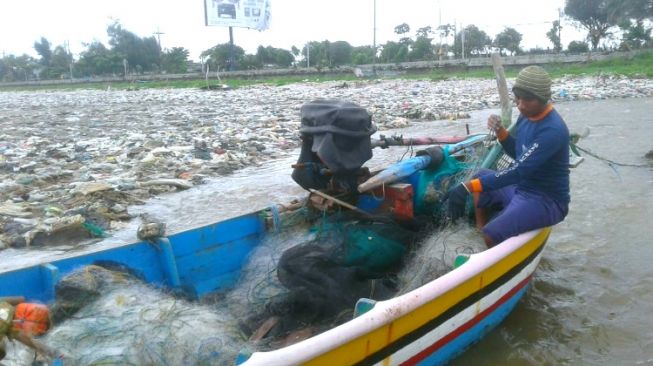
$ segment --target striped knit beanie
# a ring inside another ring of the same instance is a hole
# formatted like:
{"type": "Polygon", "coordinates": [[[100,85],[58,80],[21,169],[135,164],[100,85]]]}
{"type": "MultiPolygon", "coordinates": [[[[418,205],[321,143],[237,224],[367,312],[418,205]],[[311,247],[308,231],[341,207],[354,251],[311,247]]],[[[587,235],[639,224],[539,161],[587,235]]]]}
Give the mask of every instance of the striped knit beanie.
{"type": "Polygon", "coordinates": [[[549,75],[542,67],[536,66],[528,66],[520,71],[513,86],[513,91],[516,95],[520,95],[519,91],[524,91],[528,94],[531,94],[544,103],[547,103],[551,96],[551,79],[549,75]]]}

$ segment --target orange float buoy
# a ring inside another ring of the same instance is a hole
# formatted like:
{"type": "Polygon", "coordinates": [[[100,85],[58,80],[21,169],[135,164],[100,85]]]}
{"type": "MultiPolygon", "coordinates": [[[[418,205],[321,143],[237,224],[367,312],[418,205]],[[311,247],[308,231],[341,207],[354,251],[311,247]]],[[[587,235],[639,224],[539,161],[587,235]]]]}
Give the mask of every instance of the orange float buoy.
{"type": "Polygon", "coordinates": [[[21,303],[15,306],[15,313],[13,323],[14,331],[19,331],[31,335],[40,335],[45,333],[50,327],[50,315],[49,310],[44,304],[30,303],[21,303]]]}

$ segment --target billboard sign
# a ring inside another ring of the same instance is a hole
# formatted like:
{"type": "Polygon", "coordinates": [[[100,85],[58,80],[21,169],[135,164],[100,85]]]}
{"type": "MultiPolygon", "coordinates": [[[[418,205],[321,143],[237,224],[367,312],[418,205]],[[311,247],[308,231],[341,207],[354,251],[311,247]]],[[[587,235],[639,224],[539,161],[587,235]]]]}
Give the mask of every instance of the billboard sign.
{"type": "Polygon", "coordinates": [[[270,0],[203,0],[205,11],[205,25],[210,26],[223,26],[251,28],[263,31],[269,27],[270,17],[270,0]]]}

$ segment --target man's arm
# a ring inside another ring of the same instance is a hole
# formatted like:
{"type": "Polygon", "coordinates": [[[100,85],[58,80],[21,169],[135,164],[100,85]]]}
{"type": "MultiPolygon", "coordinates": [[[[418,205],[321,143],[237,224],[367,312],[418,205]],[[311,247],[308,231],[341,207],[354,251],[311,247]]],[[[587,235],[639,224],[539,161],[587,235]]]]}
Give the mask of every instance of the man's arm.
{"type": "Polygon", "coordinates": [[[494,131],[506,154],[515,159],[516,150],[515,149],[515,140],[501,123],[501,119],[499,116],[492,114],[488,119],[488,128],[493,131],[494,131]]]}
{"type": "Polygon", "coordinates": [[[568,139],[565,139],[564,132],[558,129],[552,128],[544,128],[538,135],[518,160],[508,168],[500,171],[494,174],[489,174],[465,183],[465,186],[472,192],[479,192],[493,190],[518,183],[520,178],[529,177],[540,167],[545,163],[561,148],[568,143],[568,139]]]}
{"type": "Polygon", "coordinates": [[[516,141],[514,137],[508,133],[508,132],[504,127],[505,134],[500,135],[498,134],[497,133],[497,137],[504,150],[507,155],[514,159],[516,158],[516,141]]]}

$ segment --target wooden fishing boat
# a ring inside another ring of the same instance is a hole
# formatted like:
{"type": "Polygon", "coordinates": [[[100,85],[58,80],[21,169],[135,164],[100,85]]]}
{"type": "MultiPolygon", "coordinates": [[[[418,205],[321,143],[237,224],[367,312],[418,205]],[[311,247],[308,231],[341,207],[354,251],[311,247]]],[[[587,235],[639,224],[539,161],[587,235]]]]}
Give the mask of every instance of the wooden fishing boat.
{"type": "MultiPolygon", "coordinates": [[[[483,252],[457,258],[456,268],[443,276],[403,295],[384,301],[361,299],[356,305],[355,318],[339,326],[295,344],[277,350],[240,355],[237,363],[245,365],[342,364],[442,364],[459,354],[502,321],[523,295],[542,255],[542,250],[550,232],[550,227],[520,235],[483,252]]],[[[64,276],[82,267],[94,264],[113,263],[139,274],[139,278],[153,285],[175,290],[189,297],[198,299],[213,293],[231,288],[238,280],[241,270],[249,255],[265,237],[271,234],[284,216],[277,209],[267,209],[172,235],[113,248],[71,255],[52,261],[0,273],[0,297],[21,296],[28,300],[48,304],[54,300],[57,282],[64,276]]],[[[424,169],[424,156],[407,160],[412,170],[400,177],[400,186],[416,193],[411,201],[417,211],[425,210],[425,184],[439,183],[465,165],[460,160],[466,153],[466,149],[483,141],[485,136],[471,136],[458,144],[444,145],[444,159],[437,169],[424,169]],[[423,162],[416,165],[414,159],[423,162]]],[[[386,170],[394,173],[404,162],[386,170]]],[[[395,199],[390,205],[403,204],[395,199]]]]}
{"type": "MultiPolygon", "coordinates": [[[[434,162],[434,154],[424,154],[393,165],[372,177],[360,186],[355,202],[344,202],[318,189],[309,189],[312,193],[308,200],[291,206],[277,206],[171,235],[155,237],[128,245],[67,256],[39,264],[0,273],[0,297],[23,296],[26,300],[48,304],[55,300],[57,283],[65,276],[85,266],[110,263],[138,274],[138,278],[154,286],[169,289],[188,298],[197,299],[228,290],[235,286],[250,255],[266,238],[288,227],[283,225],[285,215],[314,201],[328,202],[365,216],[387,211],[399,219],[426,213],[433,215],[441,208],[442,194],[454,181],[457,175],[469,168],[469,157],[479,153],[478,145],[488,143],[487,135],[474,135],[459,139],[429,140],[428,143],[446,142],[439,151],[439,161],[434,162]]],[[[433,365],[444,364],[461,353],[498,325],[511,311],[526,291],[539,262],[551,228],[543,228],[513,237],[491,248],[475,254],[458,256],[449,272],[409,292],[381,301],[362,298],[351,304],[353,319],[295,343],[272,350],[243,352],[233,361],[236,365],[357,365],[368,364],[391,365],[433,365]]],[[[510,162],[496,145],[489,152],[483,154],[483,167],[499,168],[510,162]]]]}

